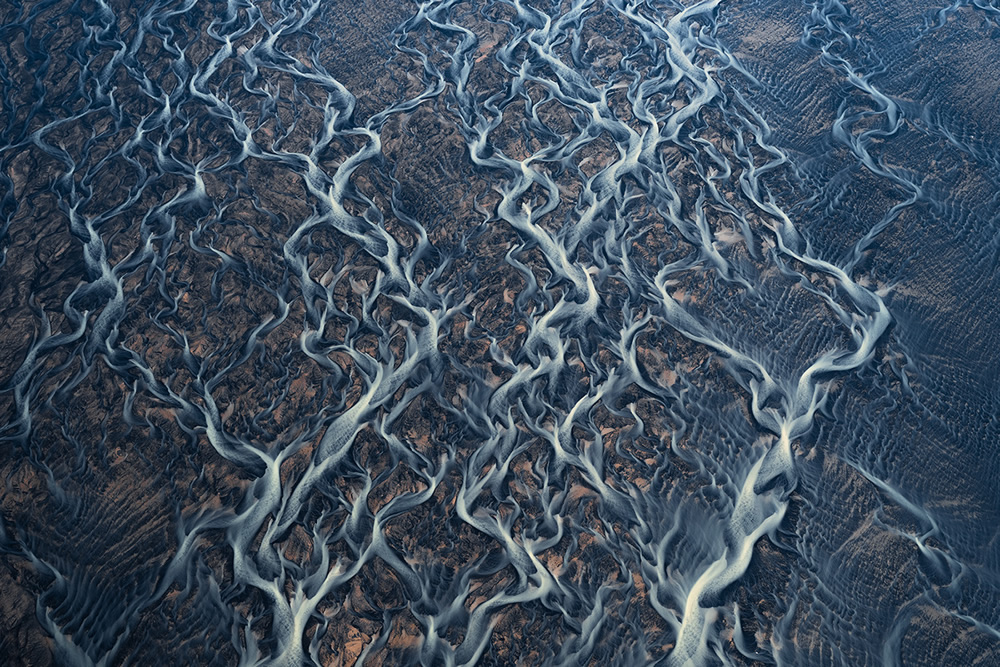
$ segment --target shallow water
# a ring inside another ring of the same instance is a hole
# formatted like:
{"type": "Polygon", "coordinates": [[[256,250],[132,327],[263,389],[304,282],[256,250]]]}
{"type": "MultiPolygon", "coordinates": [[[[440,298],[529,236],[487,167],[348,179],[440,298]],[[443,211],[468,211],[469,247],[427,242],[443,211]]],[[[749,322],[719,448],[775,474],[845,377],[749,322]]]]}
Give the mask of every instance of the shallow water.
{"type": "Polygon", "coordinates": [[[0,6],[0,319],[0,414],[2,653],[11,664],[825,665],[1000,665],[1000,471],[998,467],[1000,180],[1000,9],[984,0],[952,3],[533,1],[526,2],[55,2],[0,6]]]}

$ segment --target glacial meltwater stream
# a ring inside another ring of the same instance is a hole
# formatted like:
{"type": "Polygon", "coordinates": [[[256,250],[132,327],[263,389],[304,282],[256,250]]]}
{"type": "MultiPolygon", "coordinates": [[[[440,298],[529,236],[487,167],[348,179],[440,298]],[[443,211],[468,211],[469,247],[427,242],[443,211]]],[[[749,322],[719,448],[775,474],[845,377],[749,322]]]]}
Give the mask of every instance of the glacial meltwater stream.
{"type": "Polygon", "coordinates": [[[0,3],[0,553],[0,663],[15,665],[787,665],[1000,665],[1000,272],[1000,8],[993,2],[546,0],[207,0],[37,0],[0,3]]]}

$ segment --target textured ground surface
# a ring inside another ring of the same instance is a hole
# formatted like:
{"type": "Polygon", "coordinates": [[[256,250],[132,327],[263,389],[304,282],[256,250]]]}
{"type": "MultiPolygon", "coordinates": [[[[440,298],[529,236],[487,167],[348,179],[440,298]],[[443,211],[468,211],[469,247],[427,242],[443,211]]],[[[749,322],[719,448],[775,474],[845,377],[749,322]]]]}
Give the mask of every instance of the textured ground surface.
{"type": "Polygon", "coordinates": [[[0,664],[11,665],[450,665],[1000,665],[1000,296],[1000,9],[990,3],[568,0],[225,2],[49,0],[0,5],[0,664]]]}

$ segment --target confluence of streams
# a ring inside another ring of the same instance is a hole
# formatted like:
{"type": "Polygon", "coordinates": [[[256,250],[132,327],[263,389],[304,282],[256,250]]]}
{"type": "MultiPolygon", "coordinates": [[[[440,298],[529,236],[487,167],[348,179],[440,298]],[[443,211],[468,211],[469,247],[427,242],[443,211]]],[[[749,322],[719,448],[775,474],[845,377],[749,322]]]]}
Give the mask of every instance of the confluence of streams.
{"type": "MultiPolygon", "coordinates": [[[[387,40],[364,46],[375,67],[353,74],[350,32],[363,15],[326,2],[149,2],[121,8],[100,0],[68,6],[57,17],[79,32],[64,56],[79,67],[68,101],[41,84],[53,63],[43,29],[53,2],[22,6],[4,34],[20,36],[36,80],[34,105],[4,105],[2,238],[29,207],[49,205],[80,259],[81,275],[58,299],[26,293],[35,333],[3,390],[12,403],[0,443],[30,463],[67,526],[93,513],[94,464],[119,459],[104,446],[117,438],[136,443],[128,465],[159,467],[156,495],[169,507],[173,542],[115,591],[70,556],[36,542],[29,529],[0,521],[0,551],[26,562],[42,585],[36,613],[60,664],[121,665],[151,631],[141,620],[155,610],[212,628],[189,659],[243,665],[327,664],[345,610],[372,627],[340,660],[362,665],[371,657],[426,665],[517,664],[804,664],[791,632],[797,604],[779,600],[767,615],[734,593],[763,547],[813,563],[808,542],[790,537],[790,507],[808,461],[826,446],[819,427],[860,374],[879,372],[894,320],[885,301],[893,286],[870,279],[866,266],[884,233],[912,208],[937,201],[922,177],[879,156],[879,146],[919,116],[925,132],[982,161],[993,160],[930,114],[879,89],[879,64],[856,36],[850,9],[836,0],[803,5],[795,43],[847,92],[827,124],[830,149],[898,195],[837,252],[816,243],[802,230],[844,195],[816,188],[811,164],[779,142],[757,102],[768,86],[719,33],[741,17],[720,0],[693,3],[603,0],[384,3],[387,40]],[[108,388],[107,412],[122,429],[79,430],[72,403],[97,381],[108,388]],[[229,492],[201,493],[206,479],[226,479],[229,492]],[[62,433],[63,458],[52,458],[49,433],[62,433]],[[26,185],[17,164],[29,153],[35,161],[26,185]],[[494,634],[535,648],[495,648],[494,634]],[[384,653],[404,635],[411,637],[402,654],[384,653]]],[[[938,585],[919,599],[998,638],[1000,624],[959,593],[955,581],[979,576],[963,561],[942,521],[861,456],[846,461],[919,526],[890,529],[913,547],[938,585]]],[[[959,5],[930,15],[917,40],[939,29],[959,5]]],[[[905,391],[914,366],[903,351],[893,381],[905,391]]],[[[899,642],[913,605],[899,615],[887,643],[899,642]]],[[[821,595],[827,571],[803,568],[821,595]]],[[[5,244],[2,267],[12,268],[17,247],[5,244]]],[[[980,586],[996,595],[997,581],[982,574],[980,586]]],[[[6,63],[4,100],[13,94],[6,63]]]]}

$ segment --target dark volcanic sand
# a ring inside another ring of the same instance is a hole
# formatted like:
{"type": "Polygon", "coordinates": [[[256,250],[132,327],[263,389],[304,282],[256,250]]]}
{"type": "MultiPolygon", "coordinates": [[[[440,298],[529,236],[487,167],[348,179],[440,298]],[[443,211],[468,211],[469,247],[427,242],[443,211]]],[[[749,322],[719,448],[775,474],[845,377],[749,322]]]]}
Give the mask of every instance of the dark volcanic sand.
{"type": "Polygon", "coordinates": [[[1000,326],[1000,10],[986,2],[669,2],[639,1],[215,2],[61,0],[0,4],[0,664],[9,665],[789,665],[1000,665],[1000,326]]]}

